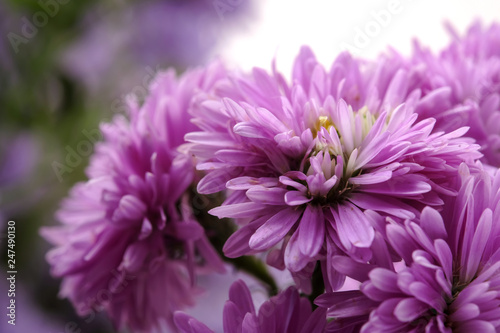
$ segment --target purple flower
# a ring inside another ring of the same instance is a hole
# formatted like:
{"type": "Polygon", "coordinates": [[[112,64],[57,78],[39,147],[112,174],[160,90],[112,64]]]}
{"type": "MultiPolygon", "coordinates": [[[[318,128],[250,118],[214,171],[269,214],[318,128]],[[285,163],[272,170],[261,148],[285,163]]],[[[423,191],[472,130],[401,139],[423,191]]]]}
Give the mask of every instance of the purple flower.
{"type": "Polygon", "coordinates": [[[161,66],[175,66],[180,69],[205,63],[216,46],[220,37],[236,31],[250,21],[253,16],[252,4],[246,0],[226,4],[222,21],[214,1],[204,0],[181,1],[175,0],[155,0],[134,3],[93,6],[85,15],[81,23],[82,35],[61,54],[61,62],[64,70],[83,83],[93,93],[102,93],[102,89],[112,87],[112,93],[117,95],[130,90],[138,84],[143,88],[143,82],[150,77],[149,73],[161,66]]]}
{"type": "Polygon", "coordinates": [[[223,263],[209,242],[203,228],[195,218],[191,203],[196,178],[193,158],[179,151],[185,133],[193,129],[187,110],[192,96],[200,90],[207,91],[226,74],[219,64],[215,64],[205,70],[193,70],[176,79],[174,71],[169,71],[158,76],[150,87],[150,94],[141,108],[131,101],[129,117],[117,116],[112,123],[101,125],[104,141],[98,144],[87,172],[89,181],[75,185],[56,217],[64,226],[42,229],[43,236],[56,246],[47,256],[53,275],[63,278],[61,295],[70,299],[81,316],[104,308],[119,328],[127,326],[136,331],[149,331],[165,322],[172,324],[172,312],[194,304],[197,291],[195,280],[196,274],[224,271],[223,263]]]}
{"type": "MultiPolygon", "coordinates": [[[[185,139],[193,143],[191,152],[203,160],[197,167],[208,172],[198,185],[199,193],[210,193],[228,189],[230,194],[224,204],[210,211],[216,216],[235,218],[242,226],[226,243],[224,250],[227,256],[232,257],[269,250],[276,246],[281,246],[267,258],[275,266],[288,268],[294,272],[300,271],[313,261],[331,256],[340,251],[363,261],[370,260],[375,232],[370,218],[364,210],[373,210],[398,220],[414,218],[425,205],[440,207],[443,202],[440,196],[454,193],[449,185],[460,163],[480,157],[477,146],[462,138],[465,128],[448,134],[432,133],[434,122],[431,118],[417,123],[413,111],[419,101],[415,93],[405,99],[400,96],[399,88],[405,81],[405,75],[395,76],[382,96],[377,87],[362,79],[362,66],[346,54],[341,54],[328,73],[317,63],[310,49],[303,48],[295,63],[291,86],[280,75],[255,69],[250,77],[234,77],[220,86],[218,92],[222,100],[207,95],[193,105],[194,121],[203,131],[188,134],[185,139]]],[[[340,287],[342,281],[329,269],[329,280],[334,288],[340,287]]]]}
{"type": "Polygon", "coordinates": [[[337,268],[355,273],[357,279],[364,281],[359,291],[338,292],[322,295],[316,301],[318,305],[329,307],[328,317],[335,318],[329,325],[328,330],[342,332],[348,327],[361,328],[361,332],[385,331],[392,332],[497,332],[500,326],[500,247],[498,241],[500,234],[500,225],[494,223],[500,219],[500,171],[491,177],[485,171],[470,169],[464,165],[460,169],[462,185],[456,198],[450,199],[441,213],[427,206],[417,221],[407,220],[405,224],[388,224],[387,237],[394,250],[405,260],[402,268],[373,268],[359,263],[355,263],[344,257],[337,257],[333,259],[337,268]]]}
{"type": "MultiPolygon", "coordinates": [[[[312,312],[310,302],[306,298],[302,298],[294,287],[290,287],[276,296],[272,297],[261,306],[258,312],[255,309],[251,296],[250,291],[243,281],[237,280],[231,287],[229,293],[229,299],[224,306],[223,321],[223,328],[225,333],[248,332],[275,333],[284,332],[312,332],[310,333],[322,332],[326,324],[325,309],[319,308],[312,312]]],[[[206,326],[195,319],[181,312],[176,312],[174,319],[178,329],[184,333],[205,333],[214,332],[206,326]]]]}
{"type": "Polygon", "coordinates": [[[173,0],[175,1],[154,1],[137,5],[132,10],[132,20],[138,23],[130,30],[131,36],[128,47],[133,50],[140,64],[172,64],[183,67],[190,66],[204,62],[209,57],[211,52],[217,45],[219,38],[232,31],[233,33],[249,22],[253,15],[252,4],[246,0],[238,1],[226,6],[227,11],[223,17],[219,16],[215,2],[208,0],[192,0],[188,2],[173,0]]]}
{"type": "Polygon", "coordinates": [[[500,166],[500,131],[497,125],[500,121],[500,41],[498,37],[500,30],[500,25],[494,23],[489,28],[483,28],[480,22],[476,22],[469,29],[465,36],[461,37],[450,27],[454,39],[448,46],[437,55],[416,43],[414,54],[410,59],[406,59],[395,53],[383,57],[378,61],[373,63],[372,75],[379,80],[384,80],[402,71],[409,73],[409,77],[406,83],[410,91],[417,89],[422,93],[422,101],[416,109],[420,119],[431,117],[436,119],[436,125],[435,130],[449,132],[464,126],[470,127],[467,136],[475,139],[484,155],[483,161],[496,167],[500,166]]]}
{"type": "Polygon", "coordinates": [[[0,165],[0,189],[11,186],[21,182],[31,174],[36,165],[38,157],[38,147],[34,135],[25,132],[23,133],[15,134],[11,131],[4,130],[0,147],[0,155],[2,158],[2,162],[0,165]],[[8,141],[8,136],[11,139],[8,141]]]}

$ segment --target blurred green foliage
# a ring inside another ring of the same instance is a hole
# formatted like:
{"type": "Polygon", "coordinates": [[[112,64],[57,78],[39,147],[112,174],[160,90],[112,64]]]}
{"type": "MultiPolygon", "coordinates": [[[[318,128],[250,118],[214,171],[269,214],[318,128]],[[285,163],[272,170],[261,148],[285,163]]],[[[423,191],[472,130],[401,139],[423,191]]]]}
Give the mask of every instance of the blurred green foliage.
{"type": "MultiPolygon", "coordinates": [[[[48,19],[46,24],[39,27],[36,35],[19,44],[17,53],[8,37],[10,32],[22,37],[23,17],[32,22],[34,14],[43,10],[39,2],[31,0],[7,0],[1,6],[9,20],[3,24],[2,48],[5,59],[0,59],[0,81],[0,140],[12,141],[18,135],[28,135],[34,142],[39,152],[38,157],[30,173],[15,183],[1,188],[0,212],[4,214],[1,226],[8,220],[16,220],[16,259],[19,283],[24,292],[31,295],[35,304],[42,312],[50,315],[63,332],[68,322],[75,322],[83,332],[105,332],[110,330],[110,323],[100,318],[88,323],[77,316],[69,302],[58,298],[59,282],[49,276],[49,268],[44,258],[49,246],[37,233],[41,225],[54,225],[53,215],[62,199],[76,182],[84,179],[84,170],[88,163],[88,156],[81,156],[82,160],[72,171],[64,174],[61,182],[52,166],[54,160],[64,164],[67,153],[66,146],[76,149],[78,143],[86,139],[81,130],[97,129],[101,120],[111,114],[110,107],[98,99],[93,100],[83,84],[66,73],[60,65],[61,52],[83,32],[82,19],[89,8],[94,8],[98,2],[94,0],[80,1],[70,0],[65,4],[60,4],[57,13],[48,19]]],[[[116,5],[123,5],[126,1],[100,1],[98,5],[110,12],[116,5]]],[[[2,245],[0,251],[2,266],[6,265],[6,248],[2,245]]]]}

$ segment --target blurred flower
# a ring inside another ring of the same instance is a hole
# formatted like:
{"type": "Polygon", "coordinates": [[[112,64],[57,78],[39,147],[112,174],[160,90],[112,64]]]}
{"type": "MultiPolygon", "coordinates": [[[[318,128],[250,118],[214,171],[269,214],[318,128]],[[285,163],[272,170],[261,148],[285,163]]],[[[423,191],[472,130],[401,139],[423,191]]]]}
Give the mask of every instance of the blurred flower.
{"type": "Polygon", "coordinates": [[[104,308],[118,327],[129,327],[134,330],[147,332],[162,325],[165,320],[171,325],[173,311],[195,304],[196,286],[196,274],[215,271],[224,272],[223,263],[209,242],[203,228],[196,219],[191,205],[193,198],[192,186],[196,181],[193,158],[177,150],[184,143],[183,135],[194,128],[187,112],[191,97],[200,90],[207,91],[226,73],[218,63],[208,68],[190,71],[177,80],[172,70],[157,76],[150,88],[150,94],[141,108],[131,100],[128,120],[123,116],[116,116],[113,122],[101,126],[105,142],[98,143],[87,172],[89,181],[75,185],[56,216],[64,226],[42,229],[42,235],[56,246],[47,256],[54,276],[63,277],[61,295],[70,299],[81,316],[104,308]]]}
{"type": "Polygon", "coordinates": [[[19,133],[9,140],[3,137],[0,143],[0,154],[2,162],[0,166],[0,188],[6,186],[12,186],[13,183],[23,181],[25,177],[31,173],[36,163],[38,155],[38,147],[32,134],[27,133],[19,133]]]}
{"type": "Polygon", "coordinates": [[[448,23],[447,27],[454,40],[451,47],[459,47],[463,53],[463,54],[476,60],[481,60],[496,57],[500,57],[500,23],[494,22],[488,27],[483,27],[482,22],[478,20],[472,24],[467,31],[464,37],[460,37],[459,33],[448,23]]]}
{"type": "Polygon", "coordinates": [[[382,81],[404,72],[408,73],[408,79],[404,84],[408,92],[419,91],[422,96],[422,101],[415,111],[419,114],[419,120],[431,117],[436,119],[435,130],[449,132],[464,126],[471,127],[465,136],[474,138],[481,147],[481,151],[484,155],[483,161],[496,167],[500,166],[500,131],[497,125],[500,121],[500,40],[498,36],[500,32],[500,25],[493,23],[489,28],[483,28],[480,22],[476,22],[469,29],[463,38],[449,26],[454,41],[437,55],[416,42],[413,56],[409,58],[403,57],[394,51],[372,63],[372,76],[382,81]]]}
{"type": "Polygon", "coordinates": [[[11,131],[6,130],[1,134],[0,145],[0,216],[3,218],[12,218],[18,212],[23,211],[30,207],[39,199],[42,189],[32,190],[28,193],[23,195],[23,199],[19,200],[23,193],[19,193],[19,189],[24,188],[31,178],[40,157],[39,148],[35,136],[27,132],[19,133],[15,134],[11,131]]]}
{"type": "MultiPolygon", "coordinates": [[[[427,206],[423,211],[419,220],[407,220],[404,225],[393,224],[387,225],[387,238],[397,253],[403,258],[405,266],[398,270],[382,268],[371,269],[368,265],[355,264],[357,277],[365,275],[366,280],[358,291],[339,292],[322,295],[316,301],[318,305],[329,307],[328,317],[335,318],[329,325],[328,329],[333,332],[346,332],[347,328],[361,327],[361,332],[385,331],[392,332],[424,331],[429,332],[496,332],[500,324],[499,298],[500,264],[500,249],[498,241],[500,234],[500,226],[497,222],[500,216],[500,171],[492,177],[486,172],[474,170],[461,165],[462,184],[458,196],[449,201],[441,213],[427,206]]],[[[343,266],[348,266],[343,258],[343,266]]]]}
{"type": "Polygon", "coordinates": [[[62,54],[62,63],[65,70],[87,86],[89,90],[95,93],[100,91],[105,83],[113,87],[112,94],[131,90],[130,83],[141,82],[145,69],[172,66],[184,68],[204,63],[210,56],[219,39],[230,32],[234,32],[236,26],[241,27],[251,13],[249,1],[244,0],[234,6],[229,6],[232,10],[227,12],[222,21],[219,16],[213,1],[203,0],[180,1],[176,0],[152,0],[154,1],[137,2],[131,5],[116,5],[108,8],[104,5],[98,6],[89,12],[82,23],[83,35],[62,54]],[[103,81],[103,73],[107,74],[111,81],[103,81]],[[125,74],[128,79],[124,80],[125,74]]]}
{"type": "MultiPolygon", "coordinates": [[[[301,298],[298,292],[294,287],[290,287],[262,304],[257,314],[251,296],[250,291],[244,282],[240,280],[232,285],[229,292],[229,298],[224,307],[223,324],[225,333],[248,332],[276,333],[301,332],[322,332],[326,323],[325,316],[325,310],[320,308],[312,312],[310,302],[305,298],[301,298]]],[[[214,332],[202,323],[191,317],[181,312],[175,314],[175,322],[179,330],[186,333],[207,333],[214,332]]]]}
{"type": "Polygon", "coordinates": [[[33,304],[30,296],[25,293],[26,285],[21,284],[18,280],[14,282],[15,287],[13,288],[14,292],[8,292],[11,288],[8,274],[5,278],[1,279],[0,283],[0,287],[3,292],[0,295],[0,304],[7,315],[4,314],[0,324],[0,331],[13,333],[32,332],[48,333],[49,332],[60,332],[64,327],[64,323],[58,321],[47,314],[33,304]],[[12,299],[15,303],[10,303],[12,299]],[[10,321],[16,325],[10,324],[10,321]]]}
{"type": "MultiPolygon", "coordinates": [[[[210,211],[216,216],[236,218],[243,227],[234,233],[226,243],[224,250],[227,256],[234,257],[272,249],[276,244],[282,247],[268,257],[268,261],[278,267],[285,267],[295,272],[302,271],[310,262],[326,257],[326,261],[338,250],[365,262],[371,258],[371,246],[375,236],[374,226],[364,210],[373,210],[400,220],[416,217],[425,205],[440,207],[443,202],[440,196],[454,193],[447,188],[461,163],[481,156],[469,139],[462,139],[465,129],[445,134],[441,133],[431,134],[434,123],[432,119],[416,122],[417,115],[412,112],[420,100],[413,95],[404,100],[398,92],[406,76],[399,75],[392,80],[382,97],[379,90],[363,80],[357,63],[344,53],[334,63],[330,72],[325,71],[308,48],[303,48],[295,63],[291,86],[277,73],[270,75],[257,68],[250,77],[236,76],[217,90],[221,95],[215,97],[206,95],[193,105],[194,121],[203,131],[186,134],[186,140],[192,142],[191,152],[203,160],[197,167],[208,172],[198,185],[199,193],[212,193],[229,188],[229,197],[223,205],[210,211]]],[[[340,287],[343,280],[329,270],[329,279],[333,289],[340,287]]]]}

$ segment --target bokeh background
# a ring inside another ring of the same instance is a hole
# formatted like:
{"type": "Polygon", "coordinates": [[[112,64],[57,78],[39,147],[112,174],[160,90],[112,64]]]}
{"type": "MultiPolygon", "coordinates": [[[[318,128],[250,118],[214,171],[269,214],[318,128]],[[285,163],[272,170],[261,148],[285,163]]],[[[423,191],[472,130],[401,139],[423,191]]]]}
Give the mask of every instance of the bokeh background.
{"type": "MultiPolygon", "coordinates": [[[[41,225],[55,225],[54,215],[60,201],[75,183],[85,179],[84,172],[95,141],[99,139],[98,124],[125,110],[124,97],[131,92],[141,98],[146,97],[148,85],[157,71],[174,66],[179,73],[190,67],[204,64],[216,57],[221,58],[231,66],[247,70],[254,66],[270,69],[272,59],[276,59],[278,68],[287,75],[300,46],[306,43],[312,47],[320,61],[328,67],[339,52],[346,49],[361,57],[374,58],[390,46],[405,54],[410,54],[413,37],[437,51],[450,40],[443,23],[448,22],[461,33],[476,19],[488,24],[500,20],[500,2],[493,0],[460,1],[400,0],[329,1],[243,0],[85,0],[0,0],[0,256],[0,309],[6,309],[8,285],[5,278],[7,258],[6,233],[7,220],[16,221],[16,267],[18,272],[16,284],[16,326],[7,325],[6,310],[0,310],[0,332],[34,332],[45,333],[78,332],[114,332],[104,315],[97,314],[95,318],[78,318],[68,301],[57,298],[59,281],[52,278],[44,258],[49,246],[37,233],[41,225]]],[[[221,304],[226,297],[228,282],[208,281],[214,288],[201,303],[211,305],[216,298],[221,304]]]]}

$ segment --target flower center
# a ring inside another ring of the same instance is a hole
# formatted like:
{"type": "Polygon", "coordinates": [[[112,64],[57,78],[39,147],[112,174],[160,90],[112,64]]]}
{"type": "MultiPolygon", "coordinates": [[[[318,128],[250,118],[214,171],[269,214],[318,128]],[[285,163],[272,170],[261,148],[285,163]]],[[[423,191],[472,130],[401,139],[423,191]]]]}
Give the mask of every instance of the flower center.
{"type": "Polygon", "coordinates": [[[330,117],[326,116],[319,116],[314,125],[311,129],[314,138],[315,137],[316,138],[318,133],[321,129],[322,128],[326,128],[324,129],[330,130],[330,127],[334,126],[333,122],[330,117]]]}
{"type": "Polygon", "coordinates": [[[377,117],[369,112],[368,108],[364,107],[354,113],[349,106],[348,112],[343,114],[339,113],[333,113],[329,116],[320,116],[315,122],[312,131],[314,135],[315,145],[302,168],[308,179],[302,182],[308,187],[308,196],[313,199],[315,203],[322,206],[341,201],[348,197],[357,186],[349,182],[349,178],[358,176],[362,173],[362,169],[355,169],[355,161],[364,140],[377,121],[377,117]],[[335,119],[341,117],[343,119],[335,119]]]}

